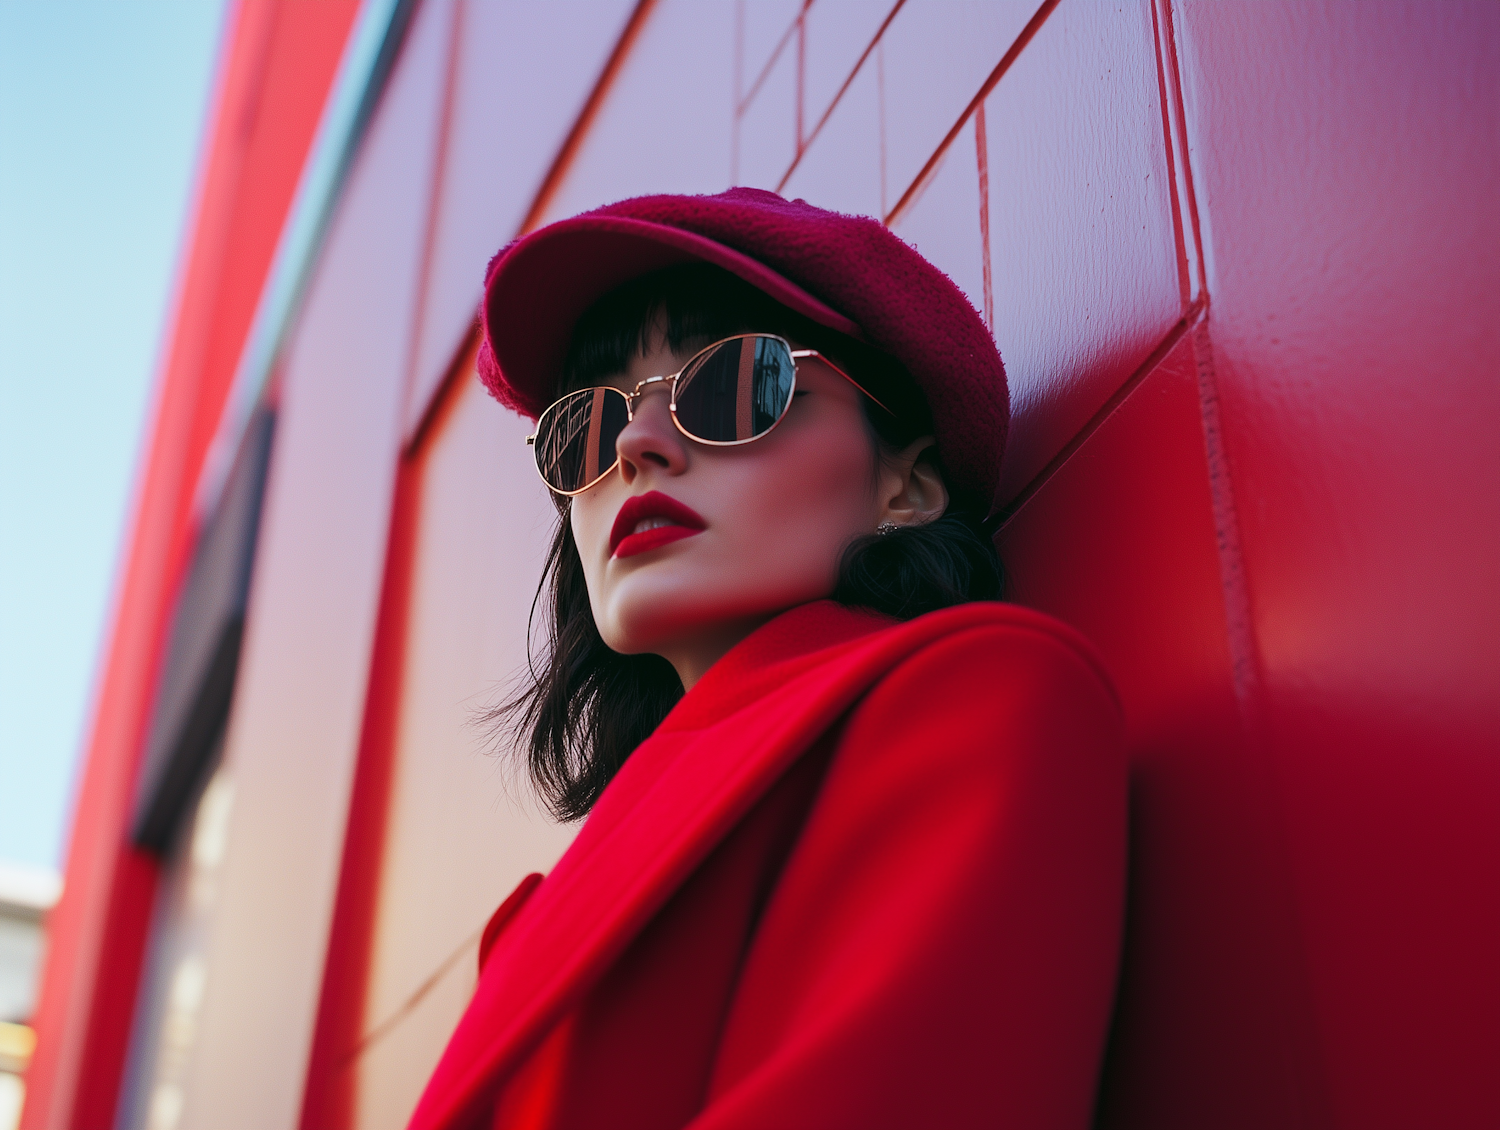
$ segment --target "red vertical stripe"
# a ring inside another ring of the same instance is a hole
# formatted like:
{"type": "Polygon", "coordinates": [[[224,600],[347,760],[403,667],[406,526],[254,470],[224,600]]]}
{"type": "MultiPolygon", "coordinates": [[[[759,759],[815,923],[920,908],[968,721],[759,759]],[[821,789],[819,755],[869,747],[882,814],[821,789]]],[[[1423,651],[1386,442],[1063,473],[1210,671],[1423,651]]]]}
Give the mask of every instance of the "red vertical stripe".
{"type": "Polygon", "coordinates": [[[733,82],[734,100],[731,118],[731,157],[730,186],[738,185],[739,179],[741,121],[743,114],[743,89],[745,0],[736,0],[735,7],[733,54],[733,82]]]}
{"type": "Polygon", "coordinates": [[[1164,56],[1165,49],[1156,2],[1151,7],[1153,33],[1157,55],[1158,94],[1167,170],[1181,301],[1185,309],[1191,302],[1191,287],[1182,208],[1177,185],[1176,164],[1164,56]]]}
{"type": "Polygon", "coordinates": [[[429,186],[424,234],[416,291],[416,303],[403,378],[403,421],[410,420],[415,406],[410,402],[414,391],[419,385],[416,370],[423,342],[436,235],[444,194],[456,90],[468,0],[455,0],[446,48],[444,84],[429,186]]]}
{"type": "Polygon", "coordinates": [[[1166,87],[1168,91],[1172,117],[1181,149],[1180,154],[1183,199],[1181,204],[1185,211],[1186,229],[1183,237],[1191,244],[1191,253],[1196,269],[1199,287],[1205,290],[1207,285],[1203,243],[1187,139],[1187,129],[1173,16],[1170,2],[1161,3],[1161,30],[1157,35],[1165,34],[1159,57],[1164,57],[1166,87]]]}
{"type": "Polygon", "coordinates": [[[876,44],[878,119],[879,147],[879,168],[881,215],[885,216],[888,211],[887,141],[886,91],[883,41],[883,37],[876,44]]]}
{"type": "Polygon", "coordinates": [[[797,55],[795,125],[796,137],[795,159],[800,158],[804,150],[806,138],[804,120],[806,60],[806,43],[805,14],[812,0],[804,0],[803,8],[796,21],[797,55]]]}
{"type": "Polygon", "coordinates": [[[985,105],[982,101],[975,110],[975,128],[978,175],[980,240],[982,260],[983,316],[987,327],[993,335],[993,294],[990,239],[990,198],[985,105]]]}
{"type": "Polygon", "coordinates": [[[372,653],[369,682],[347,824],[343,858],[304,1093],[300,1125],[303,1130],[344,1130],[353,1125],[356,1074],[354,1055],[364,1028],[368,977],[375,937],[373,926],[379,888],[394,763],[419,509],[422,461],[420,453],[403,457],[398,468],[382,591],[372,653]]]}

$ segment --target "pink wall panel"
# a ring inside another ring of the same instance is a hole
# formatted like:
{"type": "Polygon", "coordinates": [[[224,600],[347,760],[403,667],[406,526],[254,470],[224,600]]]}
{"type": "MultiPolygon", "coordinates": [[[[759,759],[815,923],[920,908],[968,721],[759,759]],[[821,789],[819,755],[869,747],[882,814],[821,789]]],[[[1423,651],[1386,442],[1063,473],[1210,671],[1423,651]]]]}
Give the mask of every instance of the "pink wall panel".
{"type": "MultiPolygon", "coordinates": [[[[897,4],[894,0],[816,0],[804,15],[805,38],[804,117],[809,137],[897,4]]],[[[881,64],[873,55],[866,65],[874,72],[881,64]]]]}
{"type": "Polygon", "coordinates": [[[759,76],[751,98],[745,104],[738,123],[736,184],[775,190],[796,158],[799,145],[797,104],[799,89],[797,43],[794,35],[791,42],[778,54],[765,72],[759,76]]]}
{"type": "Polygon", "coordinates": [[[1182,311],[1150,5],[1144,0],[1120,4],[1062,4],[1054,11],[987,101],[991,267],[994,283],[994,330],[1011,382],[1016,439],[1007,452],[1001,495],[1017,493],[1144,360],[1182,311]]]}
{"type": "Polygon", "coordinates": [[[439,181],[428,284],[407,417],[408,434],[417,425],[472,320],[488,258],[516,233],[552,160],[592,88],[633,7],[633,0],[570,0],[577,17],[568,21],[566,51],[556,50],[557,17],[555,8],[519,0],[442,0],[459,6],[462,24],[455,72],[446,164],[439,181]]]}
{"type": "Polygon", "coordinates": [[[626,197],[657,192],[710,193],[729,188],[732,159],[735,5],[690,0],[663,0],[655,6],[584,142],[566,180],[549,203],[543,223],[626,197]]]}
{"type": "Polygon", "coordinates": [[[784,196],[805,198],[816,205],[848,213],[883,216],[889,208],[882,162],[883,148],[879,71],[874,63],[868,63],[858,71],[821,130],[815,135],[781,189],[784,196]]]}
{"type": "MultiPolygon", "coordinates": [[[[909,208],[892,229],[946,273],[964,292],[981,315],[985,312],[984,283],[985,245],[982,237],[980,179],[975,119],[969,119],[952,142],[913,207],[909,208]]],[[[1002,338],[998,343],[1014,398],[1016,383],[1007,342],[1002,338]]]]}
{"type": "MultiPolygon", "coordinates": [[[[880,76],[884,61],[870,50],[898,5],[859,0],[822,0],[802,6],[800,22],[791,22],[775,45],[776,53],[758,63],[754,47],[747,45],[742,52],[742,101],[736,182],[779,189],[802,153],[811,145],[823,167],[812,177],[821,196],[840,195],[851,185],[860,190],[878,182],[883,173],[879,168],[873,182],[858,165],[844,178],[826,175],[829,162],[840,159],[825,145],[816,145],[821,127],[848,86],[857,121],[852,130],[863,139],[880,112],[880,76]],[[785,136],[794,138],[790,158],[785,151],[785,136]],[[764,145],[762,137],[773,139],[772,145],[764,145]]],[[[871,148],[858,154],[860,164],[884,159],[878,133],[871,148]]],[[[830,205],[874,215],[885,215],[882,199],[852,209],[846,205],[830,205]]],[[[765,14],[756,4],[741,5],[744,12],[765,14]]],[[[843,154],[849,147],[837,140],[831,150],[843,154]]],[[[843,130],[845,139],[852,132],[846,121],[843,130]]]]}
{"type": "Polygon", "coordinates": [[[1500,1124],[1500,1092],[1483,1078],[1500,1058],[1500,889],[1493,861],[1500,857],[1500,568],[1500,451],[1492,432],[1500,413],[1500,256],[1500,70],[1500,7],[1490,4],[1188,4],[1177,12],[1189,135],[1206,227],[1212,339],[1261,685],[1260,723],[1285,785],[1331,1102],[1342,1124],[1366,1127],[1500,1124]]]}
{"type": "Polygon", "coordinates": [[[1117,1013],[1106,1063],[1099,1126],[1260,1130],[1302,1124],[1310,1109],[1298,1091],[1312,1065],[1308,1047],[1311,1013],[1297,956],[1290,868],[1271,775],[1241,732],[1203,433],[1192,335],[1186,335],[1011,518],[997,540],[1010,574],[1010,597],[1052,613],[1080,628],[1101,648],[1125,701],[1132,757],[1130,910],[1117,1013]]]}
{"type": "Polygon", "coordinates": [[[1036,11],[1039,0],[908,0],[892,21],[883,38],[885,90],[889,128],[887,139],[887,174],[893,198],[899,199],[961,116],[1036,11]]]}
{"type": "Polygon", "coordinates": [[[555,823],[540,813],[511,750],[498,757],[475,714],[506,696],[527,661],[528,615],[557,515],[523,441],[530,424],[495,404],[468,367],[414,453],[416,501],[402,652],[394,692],[392,764],[380,866],[371,918],[373,934],[357,1055],[338,1049],[354,1076],[351,1128],[403,1126],[473,990],[479,933],[491,914],[528,872],[549,870],[578,828],[555,823]]]}
{"type": "Polygon", "coordinates": [[[741,54],[741,83],[739,95],[745,97],[779,51],[791,55],[794,67],[797,48],[795,23],[804,6],[804,0],[734,0],[741,54]]]}
{"type": "MultiPolygon", "coordinates": [[[[1010,382],[1014,422],[1001,491],[1005,500],[1021,491],[1142,363],[1183,313],[1150,5],[1138,0],[1123,5],[1064,4],[1055,9],[985,102],[993,327],[1010,382]]],[[[898,220],[895,229],[951,274],[983,312],[983,249],[980,243],[977,144],[967,126],[920,197],[898,220]]],[[[905,7],[891,30],[908,16],[905,7]]]]}

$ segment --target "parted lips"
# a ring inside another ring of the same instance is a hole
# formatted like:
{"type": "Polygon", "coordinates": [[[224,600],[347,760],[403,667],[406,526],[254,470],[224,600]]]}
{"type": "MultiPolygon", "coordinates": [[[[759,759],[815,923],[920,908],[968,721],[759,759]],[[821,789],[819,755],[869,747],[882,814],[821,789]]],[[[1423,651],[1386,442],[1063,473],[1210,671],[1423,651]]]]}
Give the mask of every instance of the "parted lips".
{"type": "Polygon", "coordinates": [[[1004,368],[990,333],[961,290],[945,275],[875,219],[840,214],[758,189],[739,188],[711,196],[660,195],[629,199],[544,227],[505,247],[489,264],[480,315],[483,331],[477,366],[483,383],[501,403],[534,419],[551,403],[575,323],[592,304],[615,287],[647,273],[684,262],[705,261],[728,270],[814,322],[884,350],[906,366],[931,409],[940,455],[952,489],[989,505],[994,499],[1007,435],[1009,404],[1004,368]]]}

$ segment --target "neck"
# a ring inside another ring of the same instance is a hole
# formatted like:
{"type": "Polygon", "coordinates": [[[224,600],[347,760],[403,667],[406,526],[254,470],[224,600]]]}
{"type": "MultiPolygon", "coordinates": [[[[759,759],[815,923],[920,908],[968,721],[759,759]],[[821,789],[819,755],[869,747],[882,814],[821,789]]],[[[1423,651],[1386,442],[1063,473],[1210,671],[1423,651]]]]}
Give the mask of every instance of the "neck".
{"type": "Polygon", "coordinates": [[[690,690],[714,664],[736,645],[775,616],[762,615],[715,626],[709,630],[695,634],[691,639],[675,641],[670,645],[656,649],[656,653],[667,659],[677,672],[685,690],[690,690]]]}

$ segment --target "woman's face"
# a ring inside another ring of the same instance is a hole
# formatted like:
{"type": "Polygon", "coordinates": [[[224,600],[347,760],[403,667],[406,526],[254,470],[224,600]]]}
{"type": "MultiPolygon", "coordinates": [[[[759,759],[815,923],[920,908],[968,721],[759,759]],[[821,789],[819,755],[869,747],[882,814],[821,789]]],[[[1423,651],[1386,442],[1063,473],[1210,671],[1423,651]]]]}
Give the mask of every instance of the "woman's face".
{"type": "MultiPolygon", "coordinates": [[[[814,357],[798,361],[795,398],[786,416],[769,435],[737,447],[712,447],[689,440],[671,422],[668,383],[650,386],[634,405],[634,418],[618,439],[619,466],[601,482],[573,499],[570,520],[587,581],[593,613],[604,641],[625,654],[656,653],[670,660],[688,687],[723,653],[761,624],[787,609],[832,594],[842,551],[852,539],[874,532],[881,521],[902,519],[896,472],[879,467],[857,389],[814,357]]],[[[606,382],[630,393],[641,380],[679,371],[696,350],[678,353],[660,343],[606,382]]]]}

